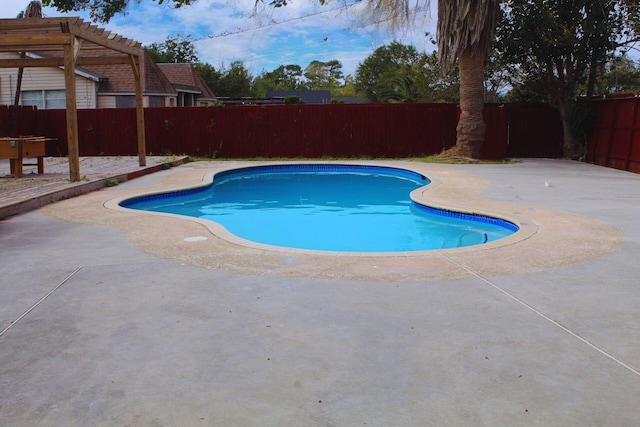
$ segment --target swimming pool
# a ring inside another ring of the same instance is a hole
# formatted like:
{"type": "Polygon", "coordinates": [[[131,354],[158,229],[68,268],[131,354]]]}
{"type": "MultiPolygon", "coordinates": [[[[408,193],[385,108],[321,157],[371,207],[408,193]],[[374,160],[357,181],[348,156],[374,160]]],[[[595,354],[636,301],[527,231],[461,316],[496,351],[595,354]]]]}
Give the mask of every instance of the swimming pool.
{"type": "Polygon", "coordinates": [[[221,225],[237,237],[258,243],[289,248],[345,252],[406,252],[461,247],[488,243],[510,235],[518,230],[517,225],[502,219],[431,208],[413,201],[410,196],[411,192],[430,183],[429,178],[405,169],[377,166],[303,164],[299,165],[275,165],[242,168],[216,173],[212,184],[203,187],[127,199],[119,204],[126,208],[184,215],[213,221],[221,225]]]}

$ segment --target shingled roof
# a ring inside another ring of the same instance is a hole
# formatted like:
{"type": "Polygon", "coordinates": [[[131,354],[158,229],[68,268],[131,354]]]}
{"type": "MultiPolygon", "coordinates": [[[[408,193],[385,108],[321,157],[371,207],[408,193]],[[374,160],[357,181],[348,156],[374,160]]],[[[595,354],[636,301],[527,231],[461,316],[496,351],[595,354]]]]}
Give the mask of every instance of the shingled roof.
{"type": "MultiPolygon", "coordinates": [[[[99,65],[83,66],[82,69],[101,78],[99,92],[104,93],[132,93],[135,89],[135,82],[130,70],[130,66],[122,64],[115,64],[113,65],[99,65]]],[[[175,95],[176,92],[171,83],[157,65],[151,56],[145,49],[141,49],[141,69],[143,92],[146,95],[152,94],[175,95]]]]}
{"type": "Polygon", "coordinates": [[[159,68],[173,85],[178,90],[184,90],[196,93],[198,93],[200,99],[215,99],[215,95],[207,85],[201,76],[197,71],[194,65],[189,63],[157,63],[159,68]]]}

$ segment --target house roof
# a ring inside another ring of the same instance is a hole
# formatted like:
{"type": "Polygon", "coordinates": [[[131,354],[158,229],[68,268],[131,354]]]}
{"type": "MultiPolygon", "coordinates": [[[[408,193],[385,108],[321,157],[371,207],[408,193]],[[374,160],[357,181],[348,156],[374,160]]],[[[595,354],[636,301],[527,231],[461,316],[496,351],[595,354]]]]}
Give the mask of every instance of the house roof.
{"type": "MultiPolygon", "coordinates": [[[[99,88],[99,92],[106,93],[133,93],[135,89],[135,82],[134,77],[130,71],[130,65],[124,64],[109,64],[105,65],[93,65],[81,67],[90,73],[101,77],[99,88]]],[[[154,94],[164,94],[174,95],[177,93],[168,79],[160,70],[149,53],[145,49],[141,49],[141,69],[143,93],[147,95],[154,94]]]]}
{"type": "Polygon", "coordinates": [[[310,90],[306,91],[269,91],[265,94],[267,98],[285,98],[291,96],[296,96],[298,97],[307,104],[328,104],[331,100],[331,96],[330,91],[326,90],[310,90]]]}
{"type": "Polygon", "coordinates": [[[215,95],[207,85],[201,76],[197,71],[194,65],[189,63],[158,63],[157,65],[163,73],[173,85],[176,90],[181,91],[188,91],[200,94],[200,98],[209,99],[215,99],[215,95]]]}

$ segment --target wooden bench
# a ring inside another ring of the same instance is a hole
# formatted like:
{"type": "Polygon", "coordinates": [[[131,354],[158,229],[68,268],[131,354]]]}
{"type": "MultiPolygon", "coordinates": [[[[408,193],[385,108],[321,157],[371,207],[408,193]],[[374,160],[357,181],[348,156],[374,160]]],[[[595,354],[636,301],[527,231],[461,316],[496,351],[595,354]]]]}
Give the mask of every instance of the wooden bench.
{"type": "Polygon", "coordinates": [[[10,159],[10,172],[15,177],[20,179],[23,175],[23,158],[37,158],[38,174],[44,174],[45,143],[47,139],[43,137],[35,137],[31,136],[25,137],[0,137],[0,158],[10,159]]]}

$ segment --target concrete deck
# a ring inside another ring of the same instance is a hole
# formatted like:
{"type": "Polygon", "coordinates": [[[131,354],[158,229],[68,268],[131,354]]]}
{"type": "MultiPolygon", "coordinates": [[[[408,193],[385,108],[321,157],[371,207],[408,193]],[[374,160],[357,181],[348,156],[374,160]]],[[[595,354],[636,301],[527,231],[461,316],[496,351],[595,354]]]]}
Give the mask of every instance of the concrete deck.
{"type": "Polygon", "coordinates": [[[0,425],[49,426],[171,425],[190,426],[356,426],[478,425],[495,426],[637,425],[640,396],[640,175],[562,160],[528,160],[513,165],[396,165],[420,168],[438,184],[417,196],[437,204],[492,213],[517,220],[525,231],[506,243],[493,246],[395,256],[332,255],[278,250],[246,244],[198,222],[114,209],[114,202],[132,194],[199,183],[213,171],[242,163],[192,163],[159,172],[0,221],[0,425]],[[195,235],[207,240],[184,241],[195,235]]]}

